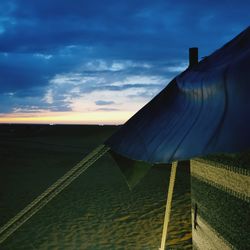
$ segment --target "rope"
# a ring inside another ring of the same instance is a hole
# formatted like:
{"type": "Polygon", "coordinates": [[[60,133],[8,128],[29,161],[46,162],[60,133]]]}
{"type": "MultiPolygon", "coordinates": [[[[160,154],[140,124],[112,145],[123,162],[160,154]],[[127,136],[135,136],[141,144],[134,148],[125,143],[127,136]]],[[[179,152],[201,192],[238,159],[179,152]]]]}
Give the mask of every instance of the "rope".
{"type": "Polygon", "coordinates": [[[100,145],[94,150],[90,153],[70,170],[46,190],[15,216],[7,222],[4,226],[0,228],[0,244],[2,243],[20,227],[29,219],[43,207],[58,194],[65,188],[70,184],[86,170],[95,162],[107,152],[110,151],[108,147],[104,145],[100,145]]]}
{"type": "Polygon", "coordinates": [[[165,213],[163,229],[162,233],[161,248],[160,246],[159,250],[165,250],[165,246],[167,237],[168,225],[170,220],[171,206],[173,194],[174,187],[176,174],[177,166],[178,163],[177,162],[173,162],[172,164],[170,178],[168,191],[166,208],[165,213]]]}

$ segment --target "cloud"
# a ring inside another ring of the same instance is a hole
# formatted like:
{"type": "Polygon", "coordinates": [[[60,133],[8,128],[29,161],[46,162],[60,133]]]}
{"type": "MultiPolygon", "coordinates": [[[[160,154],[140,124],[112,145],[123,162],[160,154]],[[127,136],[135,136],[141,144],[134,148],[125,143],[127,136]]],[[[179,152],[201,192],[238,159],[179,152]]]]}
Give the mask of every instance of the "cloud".
{"type": "Polygon", "coordinates": [[[83,1],[77,0],[73,2],[66,0],[25,0],[21,1],[13,0],[1,0],[0,11],[0,112],[5,113],[20,111],[24,112],[59,111],[67,111],[81,108],[80,100],[85,110],[96,110],[94,100],[112,102],[112,108],[121,110],[126,109],[125,103],[131,102],[130,110],[139,108],[148,101],[165,86],[176,75],[187,67],[188,47],[196,46],[200,47],[200,57],[208,55],[249,25],[248,11],[250,7],[249,1],[229,1],[225,0],[213,2],[209,1],[179,1],[169,0],[151,1],[147,0],[142,2],[133,0],[123,1],[112,0],[106,1],[89,0],[83,1]]]}
{"type": "Polygon", "coordinates": [[[119,111],[119,109],[113,108],[100,108],[96,109],[96,111],[119,111]]]}
{"type": "Polygon", "coordinates": [[[48,60],[54,57],[52,56],[54,55],[49,54],[45,54],[37,53],[33,55],[39,58],[46,59],[44,60],[48,60]]]}
{"type": "Polygon", "coordinates": [[[210,44],[208,51],[213,46],[218,45],[218,39],[208,39],[212,35],[221,37],[221,31],[225,34],[232,35],[249,25],[248,15],[249,1],[241,1],[240,7],[237,0],[232,0],[229,5],[226,0],[212,3],[207,1],[183,1],[173,2],[172,0],[155,2],[143,0],[143,4],[136,1],[108,1],[108,3],[100,3],[100,1],[75,1],[74,4],[65,0],[56,0],[52,2],[48,0],[37,0],[13,1],[2,0],[7,12],[2,11],[2,17],[0,47],[3,52],[53,53],[68,46],[74,45],[89,48],[88,56],[103,58],[118,57],[123,59],[128,58],[166,58],[171,55],[176,57],[180,56],[179,50],[187,49],[186,46],[192,46],[192,42],[210,44]],[[213,28],[216,23],[216,29],[213,28]]]}
{"type": "Polygon", "coordinates": [[[53,92],[52,89],[49,89],[45,95],[43,100],[47,103],[49,104],[53,104],[54,100],[53,96],[53,92]]]}
{"type": "Polygon", "coordinates": [[[111,105],[114,104],[114,101],[108,101],[102,100],[98,100],[94,102],[96,103],[95,104],[99,106],[111,105]]]}
{"type": "MultiPolygon", "coordinates": [[[[94,69],[92,66],[97,60],[84,62],[72,72],[55,74],[54,76],[44,79],[45,83],[40,83],[31,78],[26,82],[26,86],[19,89],[19,85],[14,85],[9,89],[2,89],[2,94],[5,98],[5,105],[9,107],[0,110],[1,113],[20,112],[65,111],[74,110],[74,102],[80,98],[89,96],[88,103],[81,104],[85,110],[94,109],[91,103],[96,100],[95,105],[116,105],[122,101],[128,103],[128,99],[122,99],[121,95],[132,97],[136,100],[136,96],[141,99],[146,103],[153,94],[151,93],[156,93],[165,86],[168,80],[157,71],[156,74],[150,75],[152,68],[145,62],[133,62],[120,60],[118,61],[102,60],[102,65],[121,65],[119,71],[115,71],[111,68],[104,69],[99,67],[94,69]],[[136,74],[139,67],[143,73],[136,74]],[[103,93],[106,93],[106,99],[103,99],[103,93]],[[145,92],[144,96],[140,93],[145,92]],[[96,93],[99,93],[96,97],[96,93]]],[[[40,58],[45,61],[52,59],[40,58]]],[[[118,107],[111,107],[114,109],[118,109],[118,107]]]]}
{"type": "Polygon", "coordinates": [[[185,62],[174,65],[166,67],[166,69],[168,72],[175,73],[180,73],[187,69],[188,65],[188,64],[187,62],[183,63],[185,62]]]}

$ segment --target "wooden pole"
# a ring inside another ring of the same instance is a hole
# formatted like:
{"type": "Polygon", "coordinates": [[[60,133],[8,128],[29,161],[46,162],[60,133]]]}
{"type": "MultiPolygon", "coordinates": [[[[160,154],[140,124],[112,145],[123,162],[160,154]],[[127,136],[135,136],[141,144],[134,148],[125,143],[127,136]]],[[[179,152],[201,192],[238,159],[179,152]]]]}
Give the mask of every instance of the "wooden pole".
{"type": "Polygon", "coordinates": [[[176,173],[178,162],[173,162],[172,164],[170,178],[168,191],[166,208],[165,213],[163,229],[162,233],[161,248],[160,246],[159,250],[165,250],[165,246],[167,237],[168,226],[170,219],[171,208],[173,193],[175,181],[176,173]]]}

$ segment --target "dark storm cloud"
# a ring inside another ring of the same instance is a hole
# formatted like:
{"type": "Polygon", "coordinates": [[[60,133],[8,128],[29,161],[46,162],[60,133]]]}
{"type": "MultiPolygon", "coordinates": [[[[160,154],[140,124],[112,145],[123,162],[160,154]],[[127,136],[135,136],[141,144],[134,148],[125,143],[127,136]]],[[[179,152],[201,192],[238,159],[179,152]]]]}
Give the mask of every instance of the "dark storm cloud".
{"type": "MultiPolygon", "coordinates": [[[[171,51],[175,52],[185,49],[177,46],[189,46],[194,42],[206,42],[208,37],[216,35],[223,36],[232,35],[249,25],[248,15],[249,1],[243,1],[239,2],[234,0],[214,1],[148,1],[80,1],[56,0],[52,1],[46,0],[25,0],[23,1],[3,1],[2,5],[5,5],[7,15],[3,26],[4,32],[0,40],[0,47],[3,52],[18,51],[41,52],[50,52],[68,45],[77,45],[94,46],[100,54],[123,57],[131,56],[156,58],[160,56],[160,51],[164,55],[172,54],[171,51]],[[130,47],[123,47],[129,43],[130,47]],[[168,45],[172,49],[165,49],[168,45]],[[143,51],[147,55],[140,55],[143,51]]],[[[210,41],[208,43],[217,44],[222,41],[210,41]]],[[[1,14],[6,15],[3,10],[1,14]]]]}
{"type": "Polygon", "coordinates": [[[206,56],[232,38],[249,25],[249,13],[250,5],[249,1],[224,0],[220,1],[213,1],[203,0],[197,1],[175,0],[143,1],[135,0],[119,1],[115,0],[105,1],[93,0],[89,1],[47,0],[1,0],[0,7],[0,103],[2,112],[9,112],[14,107],[11,103],[18,101],[19,106],[32,106],[32,99],[40,109],[47,108],[51,110],[69,110],[69,105],[63,99],[64,94],[70,92],[72,88],[71,84],[54,87],[52,81],[57,75],[72,73],[91,76],[92,75],[105,77],[105,85],[94,81],[84,82],[79,88],[84,92],[99,90],[121,91],[133,87],[146,89],[163,87],[162,82],[150,84],[121,82],[121,85],[108,84],[109,79],[124,78],[130,75],[155,75],[169,79],[179,72],[178,68],[187,58],[188,47],[199,46],[201,56],[206,56]],[[44,102],[44,97],[49,89],[55,89],[52,103],[44,102]],[[113,62],[119,60],[122,67],[117,67],[113,62]]]}

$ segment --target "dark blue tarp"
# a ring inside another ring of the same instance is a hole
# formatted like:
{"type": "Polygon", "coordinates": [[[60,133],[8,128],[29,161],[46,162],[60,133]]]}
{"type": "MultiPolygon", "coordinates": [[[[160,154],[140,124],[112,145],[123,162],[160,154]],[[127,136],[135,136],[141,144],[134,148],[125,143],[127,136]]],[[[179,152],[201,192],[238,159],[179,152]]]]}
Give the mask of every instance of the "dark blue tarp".
{"type": "Polygon", "coordinates": [[[174,79],[152,100],[123,125],[118,131],[105,142],[114,152],[131,159],[153,163],[167,163],[177,160],[189,159],[193,157],[198,156],[221,152],[238,152],[250,148],[250,26],[231,41],[208,57],[203,60],[195,67],[189,68],[174,79]]]}

